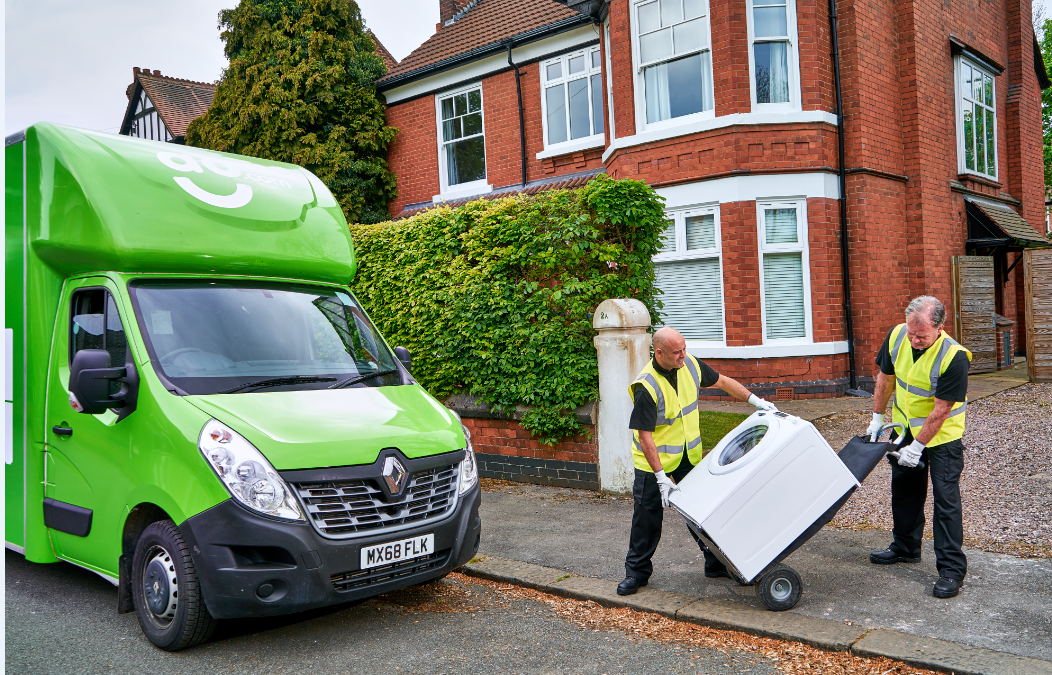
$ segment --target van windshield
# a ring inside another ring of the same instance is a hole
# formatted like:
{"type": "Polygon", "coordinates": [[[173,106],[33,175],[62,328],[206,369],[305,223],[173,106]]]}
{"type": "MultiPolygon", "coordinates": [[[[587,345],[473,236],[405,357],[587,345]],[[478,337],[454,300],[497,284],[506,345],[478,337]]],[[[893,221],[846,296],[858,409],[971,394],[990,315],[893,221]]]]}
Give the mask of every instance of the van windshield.
{"type": "Polygon", "coordinates": [[[395,359],[360,306],[346,290],[295,284],[261,284],[200,281],[196,282],[140,282],[130,286],[136,316],[156,369],[170,382],[189,394],[206,394],[315,389],[337,386],[389,386],[403,383],[395,359]]]}

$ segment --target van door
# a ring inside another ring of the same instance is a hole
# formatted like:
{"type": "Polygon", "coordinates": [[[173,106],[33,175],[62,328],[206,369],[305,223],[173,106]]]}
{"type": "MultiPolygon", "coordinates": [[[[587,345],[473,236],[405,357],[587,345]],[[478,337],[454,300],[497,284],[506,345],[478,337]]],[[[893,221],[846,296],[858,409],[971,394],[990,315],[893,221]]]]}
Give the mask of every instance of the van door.
{"type": "Polygon", "coordinates": [[[48,434],[44,514],[56,555],[116,578],[120,551],[120,528],[129,487],[130,443],[127,422],[118,423],[118,416],[113,409],[98,415],[77,413],[71,407],[68,390],[70,367],[74,354],[81,349],[102,349],[110,352],[110,367],[135,367],[112,283],[103,278],[77,280],[67,285],[57,318],[49,372],[47,407],[48,434]]]}

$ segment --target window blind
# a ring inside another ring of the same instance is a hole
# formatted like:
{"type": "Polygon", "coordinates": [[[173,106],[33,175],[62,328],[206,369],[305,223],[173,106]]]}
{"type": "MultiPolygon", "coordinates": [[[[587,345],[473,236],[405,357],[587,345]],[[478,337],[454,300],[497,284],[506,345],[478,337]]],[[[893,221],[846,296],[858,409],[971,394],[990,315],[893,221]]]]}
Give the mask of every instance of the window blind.
{"type": "Polygon", "coordinates": [[[772,253],[764,254],[763,262],[766,330],[766,338],[773,339],[806,337],[802,253],[772,253]]]}
{"type": "Polygon", "coordinates": [[[718,257],[705,259],[659,263],[655,265],[656,285],[662,295],[658,296],[664,305],[665,325],[675,328],[688,339],[724,341],[720,266],[718,257]]]}
{"type": "Polygon", "coordinates": [[[711,249],[715,247],[715,220],[714,215],[710,214],[699,216],[694,216],[685,218],[686,233],[686,244],[687,250],[692,250],[711,249]]]}
{"type": "Polygon", "coordinates": [[[798,239],[797,216],[797,208],[780,208],[776,209],[765,209],[765,240],[767,244],[797,243],[798,239]]]}
{"type": "Polygon", "coordinates": [[[664,253],[672,253],[676,252],[677,245],[676,240],[676,228],[674,219],[665,220],[665,227],[661,235],[660,246],[659,252],[664,253]]]}

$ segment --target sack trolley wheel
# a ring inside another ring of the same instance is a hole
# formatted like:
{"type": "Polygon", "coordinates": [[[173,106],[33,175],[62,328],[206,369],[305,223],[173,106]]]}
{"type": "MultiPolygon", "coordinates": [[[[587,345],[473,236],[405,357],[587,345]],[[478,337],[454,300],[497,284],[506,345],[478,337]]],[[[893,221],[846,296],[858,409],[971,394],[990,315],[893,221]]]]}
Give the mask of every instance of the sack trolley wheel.
{"type": "Polygon", "coordinates": [[[801,596],[802,590],[802,582],[796,571],[789,567],[784,565],[775,567],[762,574],[756,585],[757,593],[767,608],[773,611],[782,611],[789,610],[797,604],[801,596]]]}

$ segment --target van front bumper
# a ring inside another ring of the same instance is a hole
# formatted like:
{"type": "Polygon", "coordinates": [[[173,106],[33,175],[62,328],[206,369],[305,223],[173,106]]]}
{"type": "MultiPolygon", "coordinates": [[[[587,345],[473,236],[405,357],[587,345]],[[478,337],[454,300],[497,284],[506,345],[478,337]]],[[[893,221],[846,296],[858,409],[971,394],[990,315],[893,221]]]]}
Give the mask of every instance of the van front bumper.
{"type": "Polygon", "coordinates": [[[218,619],[282,615],[376,596],[393,590],[439,578],[471,560],[478,548],[481,528],[479,509],[481,491],[478,483],[460,498],[456,509],[451,516],[429,525],[350,539],[323,538],[308,522],[277,521],[254,513],[231,499],[186,520],[179,528],[191,552],[205,603],[211,615],[218,619]],[[426,534],[435,535],[432,555],[370,570],[361,570],[361,548],[426,534]]]}

